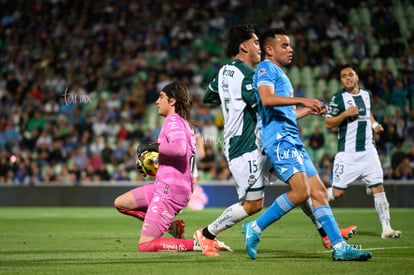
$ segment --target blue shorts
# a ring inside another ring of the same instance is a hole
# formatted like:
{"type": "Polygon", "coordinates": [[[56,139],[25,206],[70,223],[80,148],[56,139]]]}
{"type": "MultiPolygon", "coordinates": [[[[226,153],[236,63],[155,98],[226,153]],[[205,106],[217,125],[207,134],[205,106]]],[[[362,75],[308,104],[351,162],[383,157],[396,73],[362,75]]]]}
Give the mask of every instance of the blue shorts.
{"type": "Polygon", "coordinates": [[[311,177],[318,173],[309,155],[306,150],[304,145],[298,137],[286,136],[265,145],[264,151],[270,160],[279,177],[282,181],[287,182],[295,173],[300,172],[306,172],[307,177],[311,177]]]}

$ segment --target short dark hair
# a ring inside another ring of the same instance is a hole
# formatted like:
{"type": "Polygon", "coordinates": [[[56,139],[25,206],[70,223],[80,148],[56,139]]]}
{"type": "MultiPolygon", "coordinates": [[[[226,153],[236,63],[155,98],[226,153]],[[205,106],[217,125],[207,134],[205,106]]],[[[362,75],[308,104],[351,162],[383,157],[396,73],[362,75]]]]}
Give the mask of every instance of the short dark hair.
{"type": "Polygon", "coordinates": [[[276,35],[287,35],[287,33],[285,29],[277,28],[272,28],[265,31],[261,34],[259,39],[261,50],[263,55],[265,51],[265,44],[267,44],[270,39],[274,39],[276,35]]]}
{"type": "Polygon", "coordinates": [[[255,31],[253,25],[249,24],[240,24],[238,25],[233,26],[229,29],[228,38],[227,51],[227,55],[232,57],[236,55],[240,52],[239,51],[240,44],[252,38],[255,31]]]}
{"type": "Polygon", "coordinates": [[[341,66],[338,73],[340,74],[342,71],[343,70],[347,68],[351,68],[353,70],[358,74],[358,70],[357,70],[356,66],[355,66],[351,64],[345,64],[341,66]]]}

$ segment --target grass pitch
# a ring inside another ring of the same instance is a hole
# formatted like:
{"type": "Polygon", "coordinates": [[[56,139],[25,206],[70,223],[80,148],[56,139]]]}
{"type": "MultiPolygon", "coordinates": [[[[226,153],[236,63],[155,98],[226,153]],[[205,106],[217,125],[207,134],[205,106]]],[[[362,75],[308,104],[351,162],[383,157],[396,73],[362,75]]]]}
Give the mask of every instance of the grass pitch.
{"type": "MultiPolygon", "coordinates": [[[[102,208],[2,207],[0,211],[0,274],[180,274],[325,274],[414,274],[414,209],[391,209],[392,226],[403,231],[402,238],[384,240],[380,238],[380,225],[375,209],[351,209],[333,208],[336,219],[342,226],[358,225],[358,233],[347,242],[361,244],[362,248],[373,252],[374,258],[366,262],[334,262],[331,258],[331,253],[323,248],[318,234],[309,220],[300,210],[296,209],[268,228],[264,233],[258,247],[258,259],[250,260],[245,252],[240,223],[220,234],[218,238],[234,248],[234,252],[220,252],[221,257],[206,257],[200,252],[170,253],[137,253],[137,244],[141,222],[131,217],[120,214],[113,208],[102,208]]],[[[192,238],[192,233],[197,229],[206,225],[220,214],[223,209],[208,209],[200,211],[185,209],[178,217],[185,220],[187,238],[192,238]]],[[[246,220],[253,220],[257,215],[246,220]]]]}

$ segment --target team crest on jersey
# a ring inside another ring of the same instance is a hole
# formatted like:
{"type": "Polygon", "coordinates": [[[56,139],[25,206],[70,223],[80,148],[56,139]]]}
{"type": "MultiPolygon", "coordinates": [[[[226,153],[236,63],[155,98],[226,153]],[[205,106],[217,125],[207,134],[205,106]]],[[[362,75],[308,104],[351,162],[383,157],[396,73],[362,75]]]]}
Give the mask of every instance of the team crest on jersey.
{"type": "Polygon", "coordinates": [[[265,73],[266,73],[266,69],[264,68],[260,69],[258,72],[258,76],[260,76],[265,73]]]}
{"type": "Polygon", "coordinates": [[[248,184],[251,185],[255,184],[257,180],[254,175],[250,175],[248,180],[248,184]]]}
{"type": "Polygon", "coordinates": [[[248,84],[244,87],[246,87],[246,90],[252,90],[253,88],[254,87],[250,84],[248,84]]]}

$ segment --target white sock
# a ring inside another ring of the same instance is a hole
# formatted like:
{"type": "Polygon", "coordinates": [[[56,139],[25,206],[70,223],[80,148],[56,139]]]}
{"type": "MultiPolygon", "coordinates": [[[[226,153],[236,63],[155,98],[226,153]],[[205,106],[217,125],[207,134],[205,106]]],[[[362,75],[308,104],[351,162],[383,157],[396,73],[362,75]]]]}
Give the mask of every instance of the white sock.
{"type": "Polygon", "coordinates": [[[327,191],[328,201],[332,201],[336,199],[335,198],[333,194],[333,189],[334,188],[331,187],[327,188],[327,191]]]}
{"type": "Polygon", "coordinates": [[[195,251],[202,251],[202,248],[201,247],[196,240],[194,240],[193,249],[195,251]]]}
{"type": "Polygon", "coordinates": [[[252,229],[258,233],[260,233],[261,235],[262,231],[257,224],[255,220],[252,225],[252,229]]]}
{"type": "Polygon", "coordinates": [[[235,203],[229,207],[214,221],[208,226],[208,231],[215,236],[222,231],[226,230],[226,229],[231,227],[235,224],[249,216],[244,209],[240,204],[241,203],[235,203]]]}
{"type": "Polygon", "coordinates": [[[334,249],[337,249],[342,247],[342,246],[345,242],[346,241],[342,241],[338,243],[337,243],[334,245],[333,246],[334,249]]]}
{"type": "Polygon", "coordinates": [[[375,208],[378,214],[382,227],[383,231],[387,230],[391,228],[390,221],[389,204],[387,200],[385,192],[381,192],[373,195],[374,196],[374,200],[375,208]]]}

